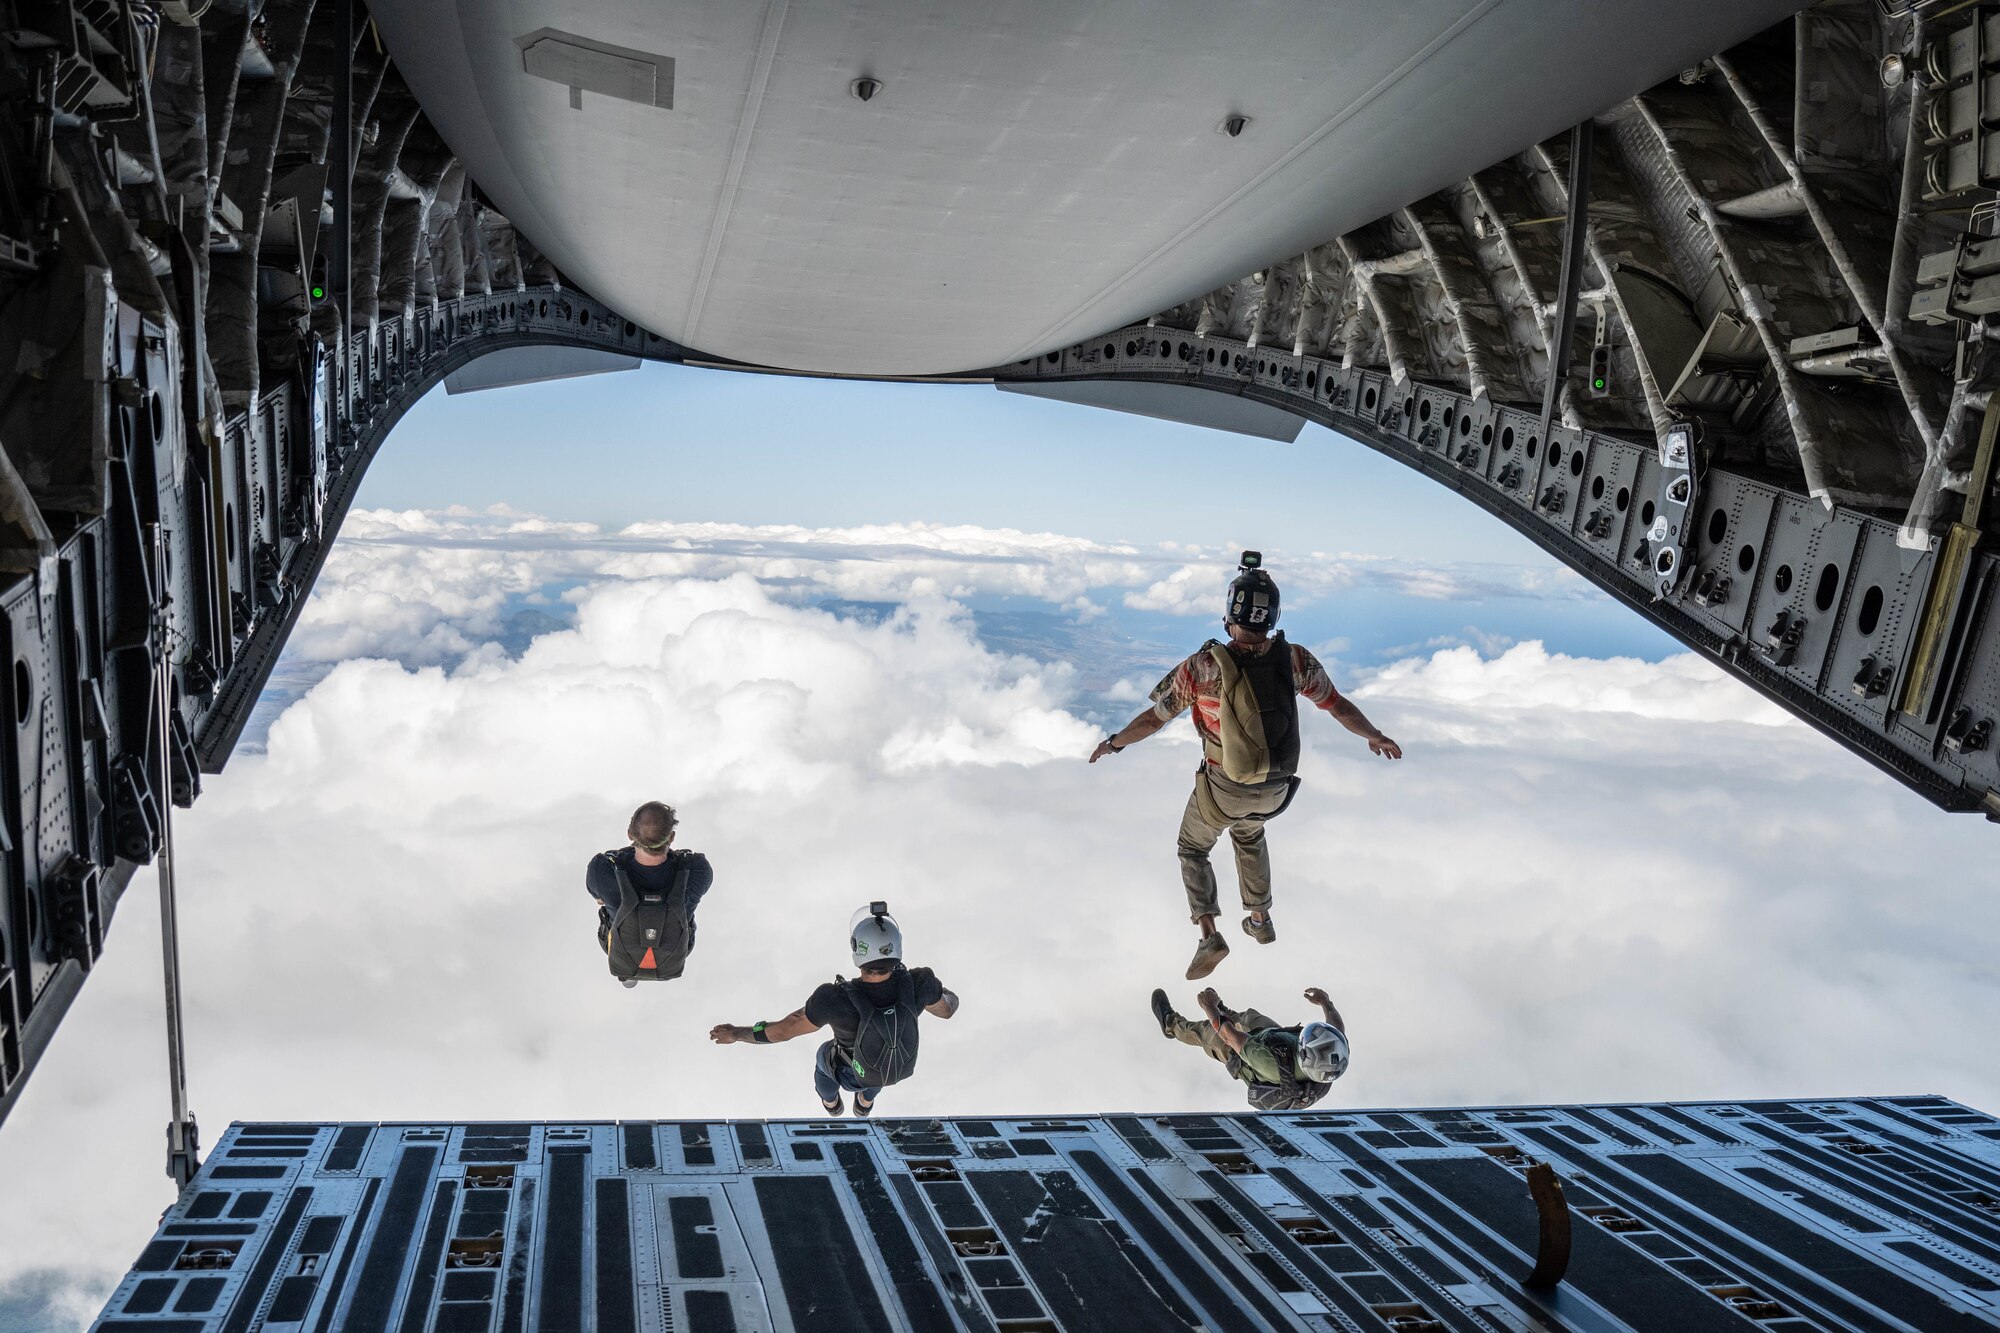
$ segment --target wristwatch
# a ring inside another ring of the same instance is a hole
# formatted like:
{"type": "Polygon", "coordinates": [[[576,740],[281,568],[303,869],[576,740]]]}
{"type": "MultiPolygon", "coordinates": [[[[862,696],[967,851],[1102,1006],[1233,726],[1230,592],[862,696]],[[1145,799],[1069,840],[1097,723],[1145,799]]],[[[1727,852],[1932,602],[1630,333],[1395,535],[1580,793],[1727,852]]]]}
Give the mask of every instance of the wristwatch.
{"type": "Polygon", "coordinates": [[[1104,737],[1103,744],[1113,753],[1120,753],[1124,747],[1115,742],[1115,733],[1108,734],[1104,737]]]}

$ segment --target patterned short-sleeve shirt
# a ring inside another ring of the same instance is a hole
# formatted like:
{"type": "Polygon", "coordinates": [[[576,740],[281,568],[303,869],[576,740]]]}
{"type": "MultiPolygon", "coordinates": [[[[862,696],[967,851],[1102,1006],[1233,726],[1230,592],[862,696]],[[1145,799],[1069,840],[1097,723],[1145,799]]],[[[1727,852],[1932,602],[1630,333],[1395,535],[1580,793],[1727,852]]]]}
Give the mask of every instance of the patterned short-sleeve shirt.
{"type": "MultiPolygon", "coordinates": [[[[1205,646],[1172,669],[1151,692],[1155,714],[1163,721],[1169,721],[1192,708],[1194,724],[1203,741],[1211,747],[1220,747],[1221,676],[1219,667],[1205,646]]],[[[1286,644],[1292,654],[1293,673],[1298,694],[1323,710],[1331,710],[1340,697],[1323,665],[1301,645],[1286,644]]]]}

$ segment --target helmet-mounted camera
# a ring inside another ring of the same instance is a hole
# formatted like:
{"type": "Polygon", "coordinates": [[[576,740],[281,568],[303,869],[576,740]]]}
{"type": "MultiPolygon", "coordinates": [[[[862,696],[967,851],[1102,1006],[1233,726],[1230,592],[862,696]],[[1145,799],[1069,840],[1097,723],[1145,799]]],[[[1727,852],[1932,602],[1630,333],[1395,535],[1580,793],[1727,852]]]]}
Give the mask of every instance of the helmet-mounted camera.
{"type": "Polygon", "coordinates": [[[1260,551],[1246,550],[1241,553],[1238,576],[1230,583],[1224,623],[1259,633],[1269,633],[1276,628],[1280,615],[1279,593],[1275,583],[1263,568],[1263,557],[1260,551]]]}
{"type": "Polygon", "coordinates": [[[885,901],[876,900],[854,913],[850,923],[850,949],[855,965],[859,968],[892,966],[902,957],[902,938],[900,928],[889,912],[885,901]]]}

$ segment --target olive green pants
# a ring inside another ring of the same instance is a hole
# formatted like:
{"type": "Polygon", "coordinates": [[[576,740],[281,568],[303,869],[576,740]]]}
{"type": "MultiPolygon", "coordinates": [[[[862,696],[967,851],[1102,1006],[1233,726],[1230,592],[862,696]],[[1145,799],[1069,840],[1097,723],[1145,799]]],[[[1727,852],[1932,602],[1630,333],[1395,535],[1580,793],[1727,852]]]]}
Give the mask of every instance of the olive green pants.
{"type": "Polygon", "coordinates": [[[1191,920],[1219,914],[1217,883],[1209,854],[1226,830],[1233,842],[1241,902],[1246,911],[1268,911],[1272,901],[1270,860],[1265,838],[1265,820],[1283,807],[1290,787],[1286,779],[1255,785],[1237,784],[1209,767],[1198,773],[1179,830],[1178,851],[1191,920]]]}
{"type": "MultiPolygon", "coordinates": [[[[1200,1047],[1214,1059],[1226,1064],[1232,1050],[1206,1018],[1188,1018],[1175,1014],[1173,1022],[1173,1035],[1177,1041],[1200,1047]]],[[[1247,1035],[1263,1029],[1281,1026],[1255,1010],[1233,1011],[1223,1008],[1224,1019],[1247,1035]]]]}

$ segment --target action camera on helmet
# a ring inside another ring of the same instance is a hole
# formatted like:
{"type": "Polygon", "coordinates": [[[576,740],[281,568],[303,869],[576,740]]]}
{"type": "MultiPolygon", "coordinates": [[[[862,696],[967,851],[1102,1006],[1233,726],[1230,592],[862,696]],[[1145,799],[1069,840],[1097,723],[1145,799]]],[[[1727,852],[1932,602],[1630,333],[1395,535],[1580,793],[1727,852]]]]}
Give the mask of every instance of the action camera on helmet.
{"type": "Polygon", "coordinates": [[[1275,629],[1279,618],[1279,594],[1275,583],[1262,567],[1263,556],[1260,551],[1246,550],[1242,552],[1239,575],[1230,584],[1224,623],[1266,633],[1275,629]]]}

